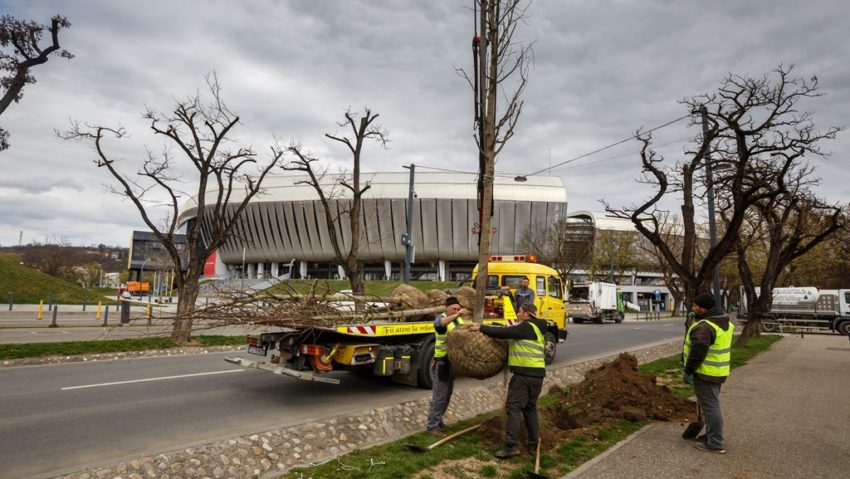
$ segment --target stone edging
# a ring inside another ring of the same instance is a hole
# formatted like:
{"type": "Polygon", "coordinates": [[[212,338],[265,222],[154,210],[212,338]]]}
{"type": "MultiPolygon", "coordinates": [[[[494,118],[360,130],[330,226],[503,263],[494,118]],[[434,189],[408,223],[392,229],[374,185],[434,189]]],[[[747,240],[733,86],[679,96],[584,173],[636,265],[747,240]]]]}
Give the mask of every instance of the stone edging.
{"type": "MultiPolygon", "coordinates": [[[[320,422],[289,427],[146,457],[99,468],[87,469],[60,477],[67,479],[136,479],[276,478],[297,465],[321,463],[357,449],[370,447],[398,439],[423,430],[425,415],[431,398],[426,397],[391,406],[363,411],[359,414],[331,417],[320,422]]],[[[502,408],[503,387],[493,387],[501,381],[498,377],[487,380],[476,386],[455,391],[446,418],[450,423],[502,408]]],[[[584,373],[614,359],[616,354],[547,371],[544,391],[555,385],[564,386],[584,380],[584,373]]],[[[681,352],[681,341],[674,341],[629,352],[642,364],[681,352]]]]}

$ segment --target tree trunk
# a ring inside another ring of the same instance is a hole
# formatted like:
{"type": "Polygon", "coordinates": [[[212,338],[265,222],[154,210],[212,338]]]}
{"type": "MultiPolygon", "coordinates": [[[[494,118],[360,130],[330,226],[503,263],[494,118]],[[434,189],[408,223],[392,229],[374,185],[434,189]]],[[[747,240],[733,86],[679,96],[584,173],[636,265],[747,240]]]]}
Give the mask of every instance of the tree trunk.
{"type": "Polygon", "coordinates": [[[199,281],[201,269],[194,266],[190,266],[183,277],[180,285],[176,317],[172,331],[171,338],[172,342],[179,345],[184,345],[190,343],[193,324],[193,319],[197,297],[199,293],[199,281]]]}

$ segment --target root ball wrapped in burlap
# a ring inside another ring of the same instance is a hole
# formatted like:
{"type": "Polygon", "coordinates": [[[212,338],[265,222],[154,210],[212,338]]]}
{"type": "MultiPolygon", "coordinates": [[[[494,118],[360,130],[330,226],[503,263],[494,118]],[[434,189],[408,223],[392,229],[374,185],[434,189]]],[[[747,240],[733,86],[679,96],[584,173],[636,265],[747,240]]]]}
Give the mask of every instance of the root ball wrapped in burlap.
{"type": "Polygon", "coordinates": [[[447,298],[448,294],[441,290],[437,289],[433,289],[427,292],[428,306],[440,306],[444,305],[447,298]]]}
{"type": "Polygon", "coordinates": [[[476,291],[475,289],[467,286],[463,286],[454,291],[454,295],[459,301],[462,307],[467,309],[473,311],[475,303],[475,299],[476,291]]]}
{"type": "Polygon", "coordinates": [[[420,309],[428,306],[428,297],[422,291],[415,287],[405,284],[401,284],[392,291],[391,296],[401,302],[401,309],[420,309]]]}
{"type": "Polygon", "coordinates": [[[448,350],[448,357],[456,374],[480,379],[485,379],[496,375],[502,370],[507,361],[508,346],[505,341],[492,338],[480,332],[474,332],[468,329],[468,323],[455,328],[446,335],[446,342],[448,350]]]}

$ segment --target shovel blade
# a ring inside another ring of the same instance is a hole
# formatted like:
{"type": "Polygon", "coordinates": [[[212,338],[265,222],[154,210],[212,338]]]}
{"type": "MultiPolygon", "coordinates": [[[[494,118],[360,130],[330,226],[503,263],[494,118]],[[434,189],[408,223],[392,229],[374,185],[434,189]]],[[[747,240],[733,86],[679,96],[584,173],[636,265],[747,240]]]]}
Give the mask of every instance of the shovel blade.
{"type": "Polygon", "coordinates": [[[693,423],[689,424],[685,430],[682,434],[682,439],[693,439],[697,437],[702,429],[704,424],[700,421],[693,423]]]}
{"type": "Polygon", "coordinates": [[[405,444],[405,447],[409,450],[413,452],[424,453],[424,452],[428,452],[430,449],[426,447],[415,445],[409,444],[405,444]]]}

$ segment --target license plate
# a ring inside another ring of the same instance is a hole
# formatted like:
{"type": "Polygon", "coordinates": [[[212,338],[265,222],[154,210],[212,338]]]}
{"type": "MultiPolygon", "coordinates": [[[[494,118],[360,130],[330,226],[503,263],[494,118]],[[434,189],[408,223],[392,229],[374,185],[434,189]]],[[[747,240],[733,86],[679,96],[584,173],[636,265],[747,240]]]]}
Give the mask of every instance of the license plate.
{"type": "Polygon", "coordinates": [[[253,354],[257,355],[266,356],[268,348],[266,347],[261,347],[250,345],[248,345],[247,350],[247,352],[253,354]]]}

